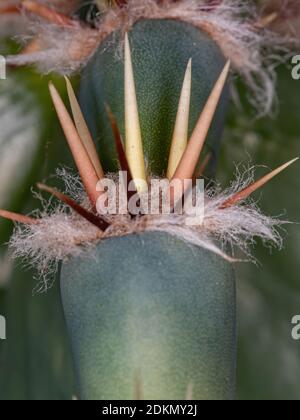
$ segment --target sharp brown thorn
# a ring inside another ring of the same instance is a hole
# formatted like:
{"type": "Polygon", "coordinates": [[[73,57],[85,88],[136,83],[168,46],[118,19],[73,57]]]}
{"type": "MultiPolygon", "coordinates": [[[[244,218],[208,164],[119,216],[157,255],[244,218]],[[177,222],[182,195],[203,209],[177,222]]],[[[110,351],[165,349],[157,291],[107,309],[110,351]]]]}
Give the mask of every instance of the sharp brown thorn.
{"type": "Polygon", "coordinates": [[[48,21],[54,24],[61,26],[67,26],[77,28],[81,25],[78,21],[74,20],[68,16],[60,13],[53,9],[44,5],[31,0],[26,0],[22,2],[22,6],[28,11],[35,14],[48,21]]]}
{"type": "Polygon", "coordinates": [[[244,200],[246,199],[252,194],[256,191],[261,188],[276,176],[297,161],[298,161],[299,157],[294,159],[281,166],[260,179],[241,191],[235,194],[230,198],[223,203],[220,207],[220,209],[226,209],[233,206],[239,202],[244,200]]]}
{"type": "Polygon", "coordinates": [[[199,177],[203,175],[207,168],[207,167],[211,160],[213,156],[213,154],[212,152],[208,152],[203,161],[199,169],[199,177]]]}
{"type": "Polygon", "coordinates": [[[230,68],[230,61],[228,61],[220,75],[210,95],[202,112],[187,146],[186,150],[174,174],[173,179],[179,179],[183,181],[186,179],[192,179],[194,173],[206,139],[218,105],[227,79],[230,68]]]}
{"type": "Polygon", "coordinates": [[[108,115],[114,136],[115,142],[116,147],[119,159],[120,165],[122,171],[127,172],[128,176],[128,183],[130,183],[133,179],[130,167],[127,158],[123,144],[121,135],[118,126],[116,119],[114,115],[108,105],[106,105],[106,111],[108,115]]]}
{"type": "Polygon", "coordinates": [[[78,204],[72,199],[54,188],[48,186],[44,184],[38,183],[37,186],[40,190],[45,191],[53,195],[73,209],[77,213],[82,217],[92,224],[97,227],[102,231],[104,231],[111,225],[107,221],[100,217],[88,211],[78,204]]]}
{"type": "Polygon", "coordinates": [[[14,222],[30,225],[33,224],[38,224],[39,222],[39,220],[31,217],[15,213],[0,209],[0,217],[10,220],[14,222]]]}
{"type": "MultiPolygon", "coordinates": [[[[130,198],[138,192],[136,187],[131,191],[129,191],[129,185],[132,181],[134,182],[124,148],[120,132],[115,117],[110,109],[108,105],[106,105],[106,109],[110,122],[114,136],[117,151],[120,163],[121,170],[127,173],[127,201],[129,202],[130,198]]],[[[130,215],[134,217],[136,215],[130,215]]]]}
{"type": "Polygon", "coordinates": [[[64,132],[73,156],[82,180],[92,205],[95,207],[101,192],[97,192],[96,188],[99,181],[97,174],[79,135],[73,122],[58,92],[52,83],[49,83],[49,89],[56,111],[64,132]]]}
{"type": "Polygon", "coordinates": [[[96,148],[90,132],[82,112],[71,83],[69,79],[65,77],[68,95],[70,103],[75,124],[79,135],[84,145],[92,163],[99,179],[104,178],[104,174],[96,148]]]}
{"type": "Polygon", "coordinates": [[[212,158],[213,154],[212,152],[208,152],[200,166],[198,171],[195,171],[194,175],[193,176],[193,185],[196,185],[196,182],[198,178],[204,177],[205,179],[204,174],[206,169],[209,163],[212,158]]]}
{"type": "Polygon", "coordinates": [[[0,14],[20,14],[20,5],[14,5],[16,6],[10,5],[12,6],[0,6],[0,14]]]}
{"type": "Polygon", "coordinates": [[[181,92],[176,119],[175,127],[174,131],[171,145],[167,175],[168,179],[172,179],[175,172],[187,146],[188,140],[189,117],[190,111],[191,86],[192,76],[192,59],[190,59],[187,66],[181,92]]]}

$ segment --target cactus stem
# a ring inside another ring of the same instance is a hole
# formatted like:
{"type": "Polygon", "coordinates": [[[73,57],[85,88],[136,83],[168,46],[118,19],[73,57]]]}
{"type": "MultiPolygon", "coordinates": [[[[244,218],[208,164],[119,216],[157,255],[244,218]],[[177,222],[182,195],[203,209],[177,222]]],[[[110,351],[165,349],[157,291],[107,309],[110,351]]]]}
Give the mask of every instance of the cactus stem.
{"type": "Polygon", "coordinates": [[[72,199],[59,191],[44,184],[38,183],[37,186],[40,190],[45,191],[53,195],[63,202],[65,203],[81,216],[104,232],[110,225],[110,224],[100,217],[95,215],[88,211],[78,204],[72,199]]]}
{"type": "Polygon", "coordinates": [[[200,156],[210,127],[214,116],[226,82],[230,68],[230,61],[228,61],[223,70],[212,91],[202,112],[185,151],[172,179],[178,179],[182,181],[188,179],[192,179],[194,173],[200,156]]]}
{"type": "Polygon", "coordinates": [[[51,82],[49,86],[50,93],[59,119],[67,140],[75,161],[77,167],[92,205],[95,207],[101,192],[97,192],[96,187],[99,179],[95,171],[94,167],[71,118],[58,92],[51,82]]]}
{"type": "Polygon", "coordinates": [[[139,117],[133,69],[131,53],[128,35],[126,33],[125,42],[125,114],[126,154],[133,178],[136,182],[137,190],[140,191],[144,189],[144,182],[138,182],[141,181],[146,181],[146,173],[143,149],[141,131],[139,117]]]}
{"type": "Polygon", "coordinates": [[[0,209],[0,217],[10,220],[14,222],[25,224],[38,224],[39,222],[38,220],[30,217],[15,213],[0,209]]]}
{"type": "Polygon", "coordinates": [[[99,178],[100,179],[104,178],[104,174],[99,158],[95,145],[90,132],[87,125],[80,107],[75,94],[74,90],[70,81],[67,77],[65,77],[68,94],[69,99],[75,124],[79,135],[93,164],[95,170],[99,178]]]}
{"type": "Polygon", "coordinates": [[[76,27],[80,26],[80,23],[78,21],[74,20],[67,16],[58,12],[51,8],[31,0],[26,0],[22,2],[23,8],[32,13],[35,14],[51,23],[61,26],[76,27]]]}
{"type": "Polygon", "coordinates": [[[261,188],[276,176],[294,163],[299,160],[299,156],[281,166],[260,179],[246,188],[239,192],[235,194],[230,198],[223,203],[220,207],[220,209],[225,209],[237,204],[237,203],[246,199],[252,194],[256,191],[261,188]]]}
{"type": "Polygon", "coordinates": [[[178,110],[172,142],[169,159],[169,163],[168,167],[167,174],[168,179],[172,179],[175,172],[187,146],[188,138],[189,115],[190,113],[191,86],[192,78],[192,59],[190,59],[187,67],[184,80],[179,103],[178,110]]]}

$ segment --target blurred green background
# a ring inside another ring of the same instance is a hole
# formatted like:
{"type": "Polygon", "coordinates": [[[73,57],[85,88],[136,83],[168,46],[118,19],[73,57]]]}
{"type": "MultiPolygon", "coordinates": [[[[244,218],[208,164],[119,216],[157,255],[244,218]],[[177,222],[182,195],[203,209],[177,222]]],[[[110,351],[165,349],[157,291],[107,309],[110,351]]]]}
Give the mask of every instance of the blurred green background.
{"type": "MultiPolygon", "coordinates": [[[[300,165],[298,161],[294,166],[266,186],[256,197],[261,207],[266,214],[277,216],[282,215],[283,219],[295,222],[284,229],[284,249],[280,251],[267,249],[260,244],[255,248],[254,254],[260,265],[242,264],[237,266],[239,339],[238,374],[238,391],[240,399],[273,399],[296,400],[300,399],[300,341],[294,341],[291,336],[291,321],[293,316],[300,313],[300,261],[299,257],[300,235],[300,176],[300,165]]],[[[300,129],[299,106],[300,81],[292,79],[290,66],[281,65],[278,69],[278,111],[274,117],[253,121],[253,110],[238,111],[235,107],[231,109],[231,116],[226,131],[223,146],[222,158],[219,167],[219,175],[228,181],[230,175],[234,169],[234,163],[250,161],[258,165],[265,165],[273,169],[282,163],[300,155],[300,129]]],[[[265,173],[267,169],[257,169],[257,175],[265,173]]]]}
{"type": "MultiPolygon", "coordinates": [[[[242,263],[237,265],[239,341],[238,370],[238,395],[240,399],[300,399],[300,343],[291,339],[291,318],[300,312],[300,260],[299,256],[300,238],[300,225],[294,224],[287,227],[284,237],[284,249],[280,251],[266,249],[259,242],[254,251],[260,265],[242,263]]],[[[13,263],[7,251],[7,247],[3,244],[0,249],[0,314],[7,316],[7,341],[0,341],[0,399],[71,399],[74,394],[74,382],[70,352],[60,301],[58,281],[46,294],[34,295],[33,291],[37,282],[32,271],[23,269],[20,263],[13,263]]],[[[37,207],[38,202],[32,199],[31,186],[53,173],[59,164],[65,163],[61,157],[69,155],[49,99],[47,86],[49,77],[43,77],[31,69],[9,70],[7,81],[0,81],[0,207],[16,211],[27,211],[37,207]]],[[[218,174],[225,187],[231,181],[237,162],[253,163],[274,168],[282,163],[300,155],[300,81],[292,80],[290,67],[282,66],[278,68],[278,84],[279,110],[275,117],[256,120],[254,110],[247,107],[241,108],[232,105],[225,132],[218,174]]],[[[300,187],[299,162],[267,186],[256,197],[265,212],[276,216],[282,214],[289,220],[300,223],[300,201],[298,194],[300,187]]],[[[12,223],[0,221],[1,245],[7,241],[12,230],[12,223]]],[[[15,50],[15,44],[3,42],[0,46],[1,55],[15,50]]],[[[62,92],[63,81],[52,75],[59,87],[62,92]]],[[[259,167],[257,175],[264,174],[266,170],[259,167]]],[[[245,93],[241,86],[242,98],[245,93]]]]}

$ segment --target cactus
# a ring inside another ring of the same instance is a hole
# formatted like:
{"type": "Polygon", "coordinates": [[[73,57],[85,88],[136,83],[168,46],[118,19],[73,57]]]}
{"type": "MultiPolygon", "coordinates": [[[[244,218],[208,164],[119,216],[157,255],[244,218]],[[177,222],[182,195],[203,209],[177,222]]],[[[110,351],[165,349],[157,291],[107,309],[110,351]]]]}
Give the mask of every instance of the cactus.
{"type": "MultiPolygon", "coordinates": [[[[193,399],[207,398],[232,399],[235,394],[235,298],[232,268],[220,258],[190,247],[166,234],[145,233],[140,237],[136,235],[117,239],[111,239],[97,247],[97,256],[93,264],[88,258],[79,262],[69,262],[62,268],[61,281],[63,303],[72,341],[80,393],[83,398],[106,399],[129,399],[135,396],[135,378],[139,371],[143,396],[147,399],[180,399],[185,398],[189,385],[193,387],[193,399]],[[85,285],[86,297],[81,291],[83,278],[89,283],[85,285]],[[207,328],[213,329],[212,336],[207,340],[207,328]],[[89,311],[83,303],[84,299],[89,303],[89,311]],[[204,283],[210,283],[211,289],[207,290],[204,283]],[[207,373],[207,363],[212,365],[207,373]],[[106,270],[102,265],[107,260],[106,270]]],[[[193,70],[190,126],[185,140],[197,121],[199,111],[203,106],[225,62],[217,46],[208,36],[191,26],[180,22],[144,20],[138,23],[130,33],[130,41],[134,47],[133,62],[143,144],[148,170],[160,176],[165,175],[180,93],[185,67],[191,57],[193,70]]],[[[109,104],[119,124],[120,130],[125,139],[123,61],[115,59],[120,40],[113,34],[101,46],[84,71],[82,78],[80,102],[94,139],[99,139],[99,148],[105,170],[116,170],[116,152],[105,104],[109,104]]],[[[224,120],[228,94],[224,94],[207,143],[216,154],[224,120]]]]}
{"type": "MultiPolygon", "coordinates": [[[[193,130],[199,116],[199,112],[204,106],[208,96],[225,63],[225,58],[216,43],[206,34],[190,25],[180,22],[168,20],[144,20],[137,23],[129,33],[132,50],[132,56],[144,151],[149,171],[163,177],[166,173],[171,142],[182,83],[187,64],[192,58],[192,86],[189,125],[188,135],[193,130]]],[[[118,59],[118,50],[120,46],[120,34],[112,34],[101,45],[83,71],[80,92],[80,103],[94,139],[99,145],[105,171],[113,171],[117,169],[113,137],[104,104],[109,105],[117,120],[123,138],[125,138],[124,103],[123,60],[118,59]]],[[[207,152],[211,151],[215,160],[218,153],[220,140],[228,103],[228,86],[223,93],[206,145],[207,152]]]]}
{"type": "MultiPolygon", "coordinates": [[[[228,76],[231,66],[216,42],[200,28],[180,20],[143,18],[137,20],[126,34],[119,27],[98,44],[81,76],[79,103],[69,78],[66,82],[72,112],[71,116],[54,85],[50,83],[50,93],[59,119],[82,181],[85,193],[81,195],[75,188],[71,196],[40,183],[38,187],[56,197],[73,211],[67,215],[64,208],[42,217],[25,216],[1,210],[0,215],[26,226],[18,227],[11,243],[18,256],[30,256],[37,260],[43,273],[49,261],[63,260],[60,276],[61,296],[73,351],[79,399],[235,399],[236,335],[236,306],[234,268],[223,241],[240,245],[255,236],[276,242],[278,238],[275,228],[279,222],[264,216],[250,204],[243,205],[250,195],[297,160],[292,160],[255,182],[242,182],[228,192],[205,196],[203,225],[191,228],[186,225],[187,214],[177,215],[176,204],[183,196],[174,196],[171,187],[166,193],[172,205],[171,211],[166,217],[161,213],[154,218],[143,213],[133,214],[129,206],[131,196],[128,192],[126,216],[118,214],[103,215],[99,212],[98,200],[107,196],[101,185],[106,173],[120,168],[134,184],[134,193],[141,200],[152,177],[166,177],[171,181],[198,180],[209,163],[206,175],[213,176],[228,104],[228,76]],[[124,40],[124,60],[116,58],[124,40]]],[[[68,27],[78,27],[78,22],[48,10],[50,20],[68,27]]],[[[45,17],[48,8],[26,0],[25,7],[45,17]]]]}
{"type": "Polygon", "coordinates": [[[191,387],[193,399],[235,399],[235,365],[236,345],[235,282],[231,264],[205,250],[191,246],[164,233],[150,232],[142,234],[110,239],[98,245],[93,257],[87,256],[78,262],[75,258],[63,265],[61,276],[62,299],[73,348],[80,397],[88,399],[132,399],[138,397],[148,399],[184,399],[191,387]]]}

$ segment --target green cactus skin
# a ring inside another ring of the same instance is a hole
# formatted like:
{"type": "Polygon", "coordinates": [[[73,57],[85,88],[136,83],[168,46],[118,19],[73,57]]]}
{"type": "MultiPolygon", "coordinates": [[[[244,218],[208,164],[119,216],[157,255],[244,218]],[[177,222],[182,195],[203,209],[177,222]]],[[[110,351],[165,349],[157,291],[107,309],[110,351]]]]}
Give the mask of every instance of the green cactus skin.
{"type": "Polygon", "coordinates": [[[235,398],[236,320],[234,271],[230,263],[206,250],[189,245],[179,239],[163,233],[151,232],[124,237],[108,239],[100,243],[91,255],[72,259],[63,265],[61,273],[61,291],[66,320],[71,338],[80,398],[86,400],[126,400],[134,398],[135,376],[140,372],[144,400],[165,400],[185,399],[188,387],[193,386],[193,399],[231,400],[235,398]]]}
{"type": "MultiPolygon", "coordinates": [[[[225,60],[218,46],[207,34],[186,23],[170,20],[142,20],[137,23],[129,33],[131,47],[144,149],[146,160],[151,172],[157,175],[164,175],[167,168],[170,147],[184,74],[189,58],[193,59],[193,70],[190,127],[191,133],[210,93],[225,64],[225,60]]],[[[80,103],[98,148],[103,166],[106,171],[117,171],[117,159],[113,138],[105,107],[105,103],[110,106],[117,119],[122,134],[124,137],[124,63],[121,57],[120,34],[112,34],[101,46],[89,62],[82,74],[80,94],[80,103]]],[[[207,141],[207,147],[217,155],[228,102],[228,86],[224,92],[207,141]]]]}

